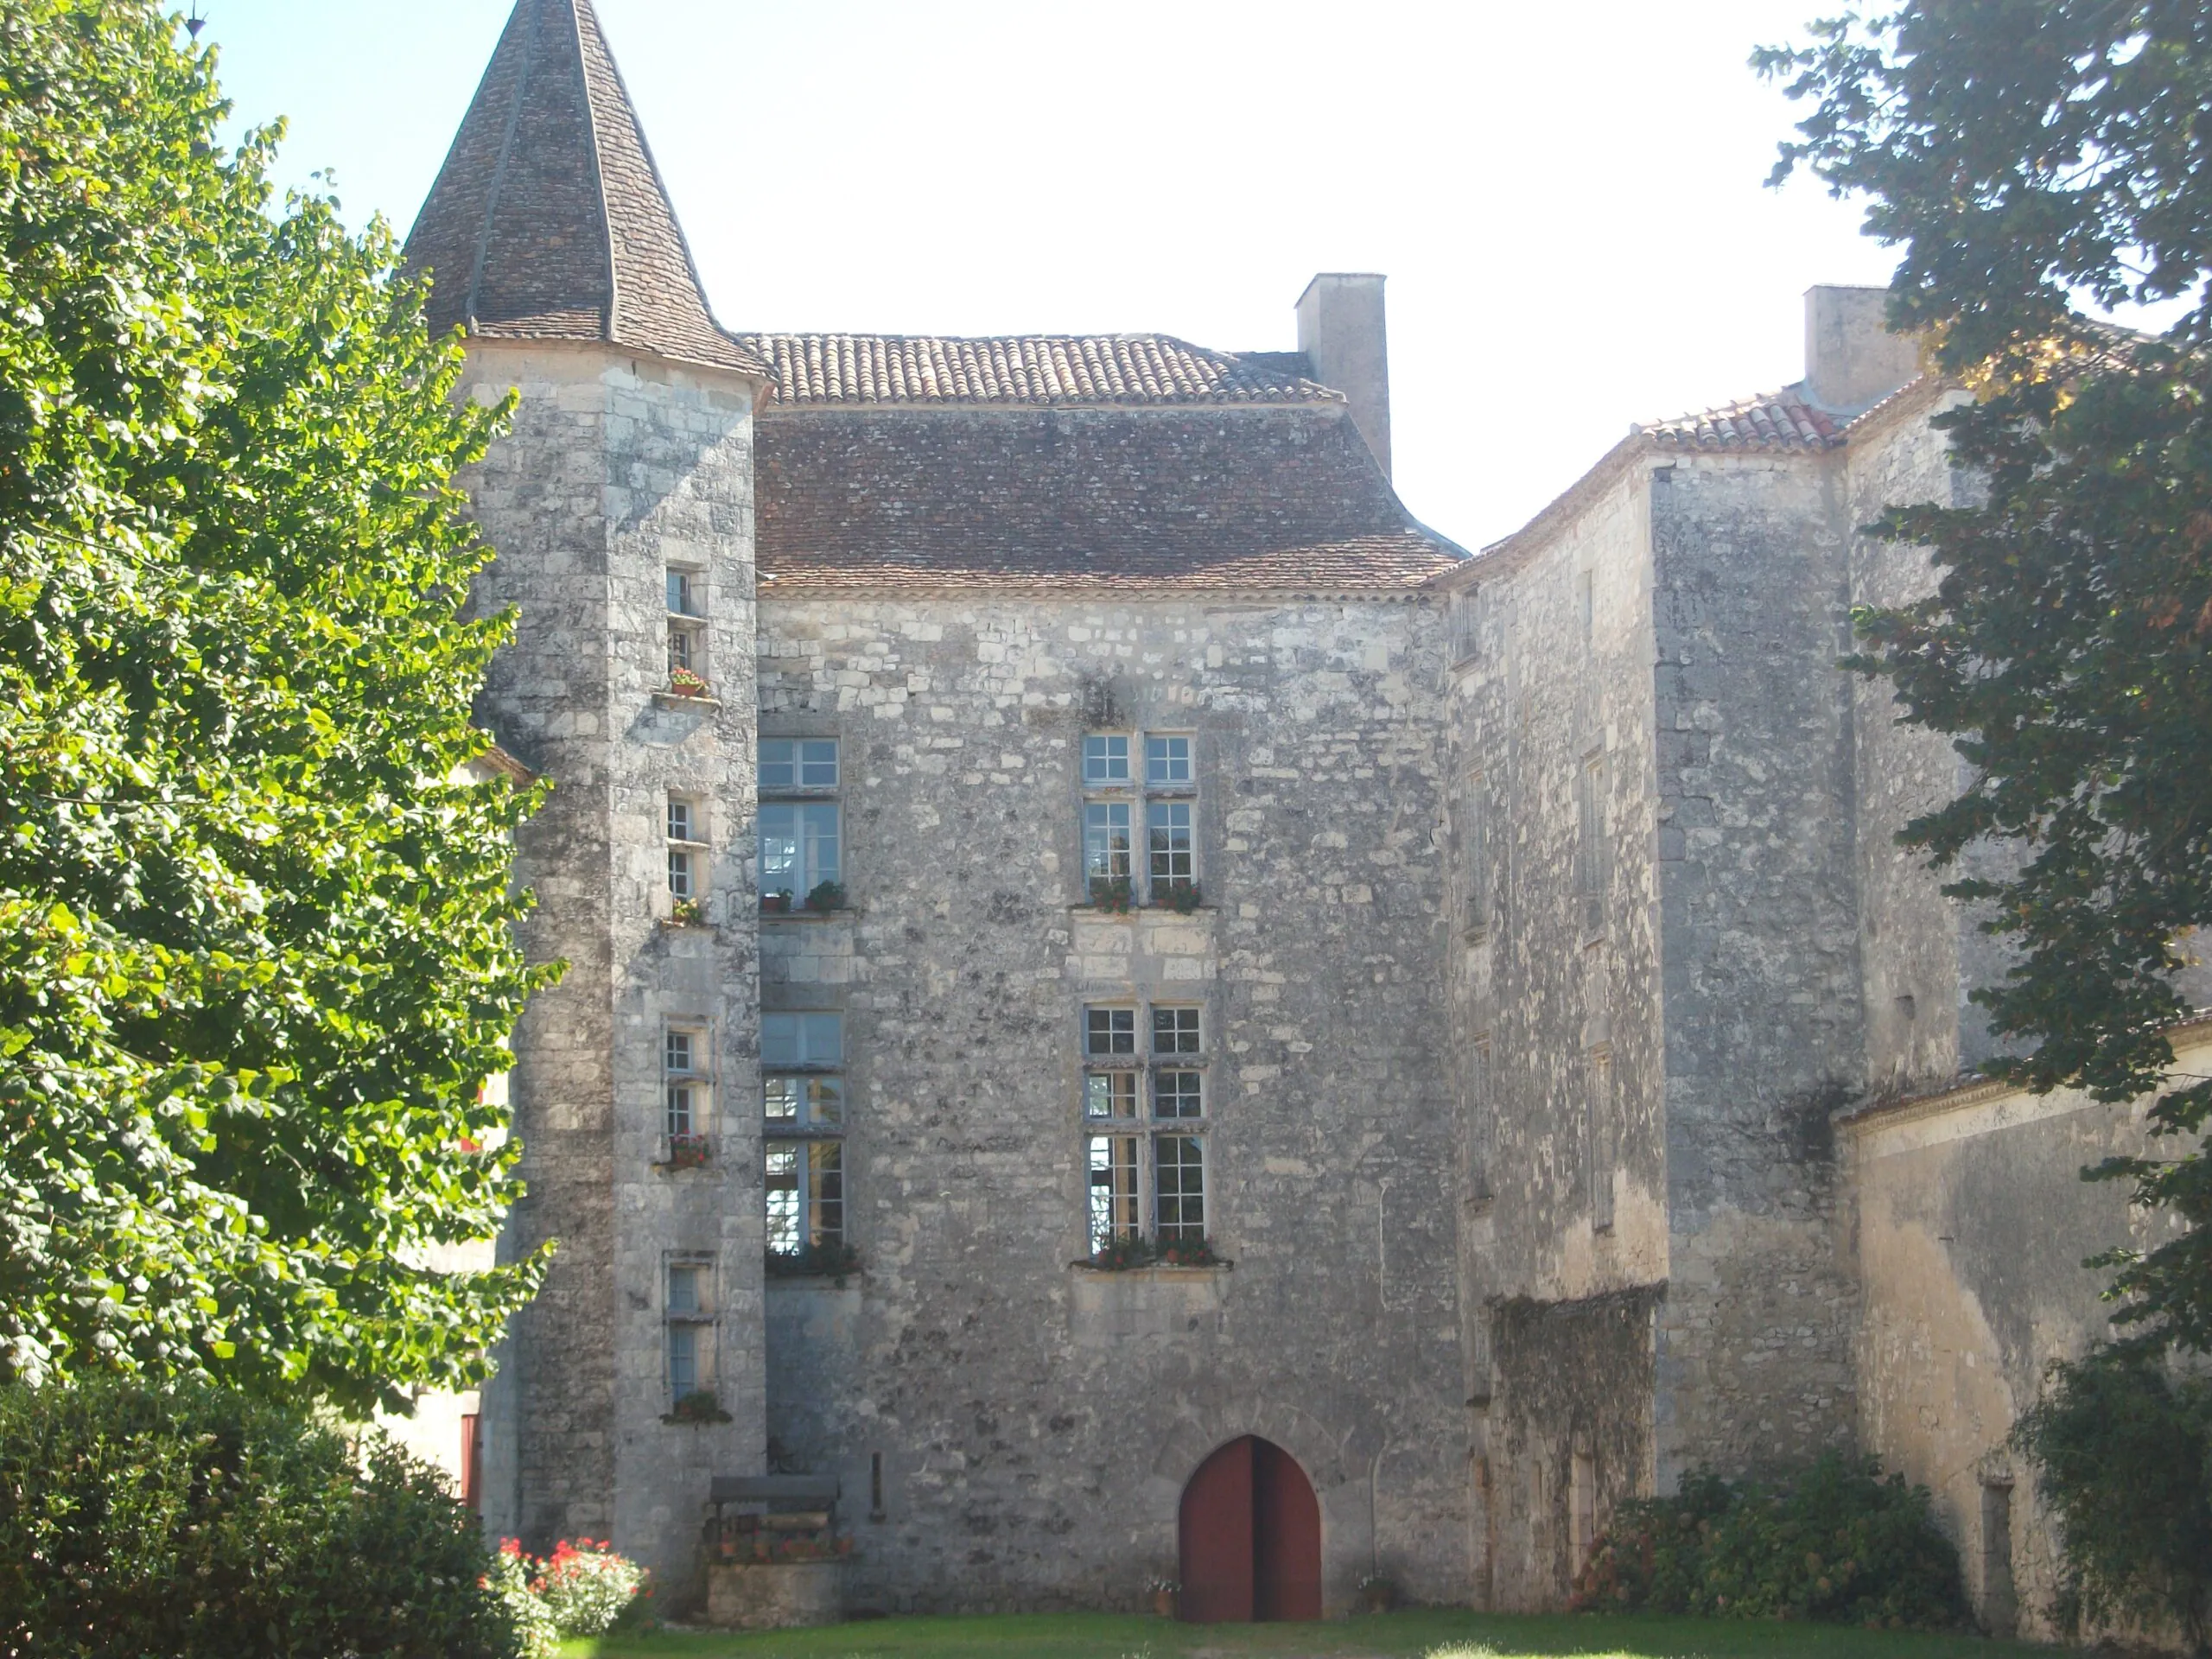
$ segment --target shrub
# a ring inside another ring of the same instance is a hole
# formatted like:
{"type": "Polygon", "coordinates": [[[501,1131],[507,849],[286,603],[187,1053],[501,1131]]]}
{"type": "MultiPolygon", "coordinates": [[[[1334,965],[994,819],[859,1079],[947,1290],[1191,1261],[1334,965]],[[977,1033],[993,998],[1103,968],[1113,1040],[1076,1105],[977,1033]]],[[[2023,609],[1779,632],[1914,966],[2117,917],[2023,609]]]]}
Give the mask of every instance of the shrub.
{"type": "Polygon", "coordinates": [[[1964,1621],[1965,1604],[1955,1549],[1933,1524],[1927,1491],[1882,1475],[1874,1461],[1831,1453],[1786,1478],[1770,1483],[1726,1481],[1709,1473],[1693,1474],[1675,1497],[1624,1503],[1577,1584],[1575,1605],[1587,1610],[1647,1611],[1726,1617],[1794,1618],[1898,1628],[1949,1628],[1964,1621]]]}
{"type": "Polygon", "coordinates": [[[2072,1635],[2084,1620],[2173,1618],[2199,1654],[2212,1634],[2212,1384],[2198,1377],[2176,1381],[2155,1352],[2136,1344],[2098,1348],[2078,1363],[2053,1364],[2043,1395],[2014,1427],[2013,1442],[2037,1467],[2037,1491],[2058,1519],[2065,1561],[2054,1615],[2072,1635]]]}
{"type": "Polygon", "coordinates": [[[582,1539],[557,1542],[553,1557],[538,1561],[520,1554],[519,1545],[503,1545],[503,1558],[518,1560],[530,1567],[529,1589],[553,1628],[563,1637],[599,1636],[609,1630],[648,1590],[645,1568],[613,1551],[610,1543],[582,1539]]]}
{"type": "Polygon", "coordinates": [[[446,1491],[442,1477],[379,1436],[361,1449],[294,1411],[205,1387],[163,1393],[101,1381],[66,1388],[0,1387],[0,1652],[24,1659],[273,1659],[353,1654],[365,1659],[513,1659],[524,1652],[516,1618],[486,1579],[493,1566],[472,1517],[446,1491]]]}
{"type": "Polygon", "coordinates": [[[523,1552],[518,1541],[504,1540],[492,1572],[486,1576],[486,1587],[498,1596],[515,1624],[520,1638],[520,1659],[556,1659],[562,1633],[549,1606],[533,1588],[537,1562],[523,1552]]]}

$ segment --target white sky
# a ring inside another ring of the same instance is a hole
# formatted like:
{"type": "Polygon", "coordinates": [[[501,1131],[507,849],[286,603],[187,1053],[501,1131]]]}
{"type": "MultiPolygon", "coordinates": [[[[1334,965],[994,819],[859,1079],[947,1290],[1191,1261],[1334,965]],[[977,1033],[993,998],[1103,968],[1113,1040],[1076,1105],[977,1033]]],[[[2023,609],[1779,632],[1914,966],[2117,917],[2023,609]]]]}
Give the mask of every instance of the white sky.
{"type": "MultiPolygon", "coordinates": [[[[1778,193],[1762,184],[1792,111],[1745,67],[1753,45],[1785,40],[1834,0],[1465,0],[1455,5],[1390,0],[598,0],[600,11],[722,321],[734,327],[966,334],[1156,330],[1224,349],[1291,349],[1294,301],[1316,270],[1388,272],[1397,486],[1414,513],[1470,547],[1508,533],[1571,483],[1637,420],[1779,387],[1802,373],[1802,290],[1816,283],[1885,283],[1895,257],[1857,233],[1861,211],[1802,179],[1778,193]]],[[[505,19],[510,0],[200,0],[240,119],[290,117],[284,179],[333,168],[349,219],[411,223],[505,19]]]]}

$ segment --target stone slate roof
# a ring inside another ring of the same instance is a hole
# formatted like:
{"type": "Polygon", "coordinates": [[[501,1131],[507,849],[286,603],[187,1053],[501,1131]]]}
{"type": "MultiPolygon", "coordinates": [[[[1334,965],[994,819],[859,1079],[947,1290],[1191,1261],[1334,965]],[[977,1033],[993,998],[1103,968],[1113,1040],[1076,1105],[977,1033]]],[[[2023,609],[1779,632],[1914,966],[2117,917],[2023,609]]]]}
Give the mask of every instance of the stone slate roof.
{"type": "Polygon", "coordinates": [[[776,401],[787,406],[982,405],[1142,405],[1343,402],[1342,394],[1313,382],[1306,359],[1299,353],[1217,352],[1159,334],[1008,336],[988,338],[831,334],[760,334],[742,336],[743,345],[773,365],[776,401]]]}
{"type": "Polygon", "coordinates": [[[1794,386],[1716,408],[1637,426],[1633,430],[1666,445],[1691,448],[1727,450],[1821,450],[1844,442],[1844,424],[1806,399],[1797,387],[1794,386]]]}
{"type": "Polygon", "coordinates": [[[406,245],[409,268],[434,274],[427,320],[436,333],[459,325],[484,338],[613,342],[678,360],[760,374],[766,365],[714,321],[683,236],[589,0],[519,0],[406,245]]]}
{"type": "Polygon", "coordinates": [[[1416,524],[1400,503],[1340,404],[1287,408],[768,411],[756,429],[758,560],[763,597],[822,588],[860,594],[918,588],[1359,592],[1406,591],[1461,561],[1463,551],[1416,524]]]}

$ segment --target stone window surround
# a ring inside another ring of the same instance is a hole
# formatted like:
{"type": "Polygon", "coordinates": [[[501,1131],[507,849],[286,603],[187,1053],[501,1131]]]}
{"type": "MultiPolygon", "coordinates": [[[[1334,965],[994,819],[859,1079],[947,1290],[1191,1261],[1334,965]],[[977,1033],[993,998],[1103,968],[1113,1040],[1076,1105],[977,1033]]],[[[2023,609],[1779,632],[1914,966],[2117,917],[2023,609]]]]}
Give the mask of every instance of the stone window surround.
{"type": "Polygon", "coordinates": [[[709,839],[708,804],[703,798],[688,791],[670,790],[665,798],[664,823],[667,852],[667,887],[671,900],[688,899],[703,904],[708,897],[712,846],[709,839]]]}
{"type": "Polygon", "coordinates": [[[1179,724],[1157,728],[1135,725],[1085,730],[1078,743],[1077,776],[1081,796],[1078,868],[1084,885],[1078,908],[1093,904],[1090,885],[1093,880],[1128,880],[1132,906],[1160,902],[1173,885],[1201,886],[1200,850],[1202,837],[1198,810],[1201,733],[1192,726],[1179,724]],[[1188,865],[1187,873],[1154,879],[1155,855],[1152,848],[1152,811],[1155,803],[1187,808],[1186,848],[1174,855],[1188,865]],[[1092,855],[1091,807],[1118,804],[1128,808],[1128,845],[1122,853],[1129,868],[1125,874],[1099,866],[1092,855]],[[1123,741],[1121,778],[1094,777],[1095,744],[1116,739],[1123,741]],[[1179,749],[1157,753],[1155,745],[1179,744],[1179,749]]]}
{"type": "Polygon", "coordinates": [[[1128,1196],[1138,1236],[1158,1238],[1163,1196],[1161,1141],[1197,1142],[1198,1158],[1179,1166],[1197,1172],[1201,1234],[1211,1232],[1213,1194],[1205,1150],[1211,1121],[1205,1077],[1211,1059],[1203,1040],[1208,1020],[1203,1005],[1168,999],[1156,1002],[1109,999],[1083,1004],[1078,1034],[1083,1081],[1078,1109],[1084,1152],[1086,1240],[1094,1252],[1106,1242],[1099,1234],[1096,1171],[1126,1169],[1133,1185],[1128,1196]],[[1127,1014],[1129,1048],[1096,1052],[1091,1046],[1094,1014],[1127,1014]],[[1095,1100],[1104,1098],[1127,1109],[1122,1115],[1101,1116],[1090,1109],[1095,1100]],[[1162,1025],[1156,1014],[1195,1015],[1194,1021],[1162,1025]],[[1161,1091],[1163,1074],[1178,1079],[1174,1093],[1161,1091]],[[1102,1142],[1115,1146],[1103,1164],[1096,1154],[1102,1142]],[[1174,1113],[1161,1116],[1160,1105],[1170,1100],[1179,1103],[1174,1113]],[[1195,1099],[1198,1112],[1185,1115],[1179,1103],[1195,1099]],[[1176,1039],[1173,1046],[1160,1046],[1160,1037],[1171,1032],[1176,1039]],[[1096,1089],[1092,1079],[1122,1079],[1103,1090],[1096,1089]]]}
{"type": "Polygon", "coordinates": [[[716,1271],[718,1256],[711,1251],[678,1249],[664,1252],[660,1281],[663,1326],[663,1391],[671,1406],[683,1394],[699,1389],[714,1390],[718,1385],[720,1306],[716,1271]],[[688,1379],[679,1374],[679,1365],[687,1359],[691,1371],[688,1379]],[[689,1296],[678,1293],[688,1285],[689,1296]]]}

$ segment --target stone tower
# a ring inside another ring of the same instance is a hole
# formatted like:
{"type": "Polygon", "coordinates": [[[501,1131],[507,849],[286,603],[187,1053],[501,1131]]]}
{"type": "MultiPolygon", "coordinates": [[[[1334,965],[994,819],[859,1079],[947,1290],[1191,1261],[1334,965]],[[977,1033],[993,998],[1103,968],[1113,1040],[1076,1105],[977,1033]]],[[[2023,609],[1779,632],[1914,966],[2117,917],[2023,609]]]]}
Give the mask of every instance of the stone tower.
{"type": "Polygon", "coordinates": [[[407,245],[410,267],[431,273],[430,325],[467,334],[469,394],[489,402],[519,392],[513,428],[471,480],[476,516],[496,553],[474,601],[517,614],[516,638],[494,662],[478,714],[498,741],[554,785],[551,800],[522,833],[518,873],[538,899],[524,941],[532,960],[567,962],[562,983],[534,1000],[516,1033],[512,1094],[530,1191],[510,1225],[512,1249],[556,1247],[543,1294],[517,1322],[484,1408],[482,1484],[486,1528],[543,1549],[560,1536],[614,1536],[664,1575],[688,1573],[710,1475],[757,1472],[764,1440],[757,1059],[758,906],[753,888],[755,709],[753,416],[768,382],[763,364],[717,324],[589,0],[519,0],[407,245]]]}

